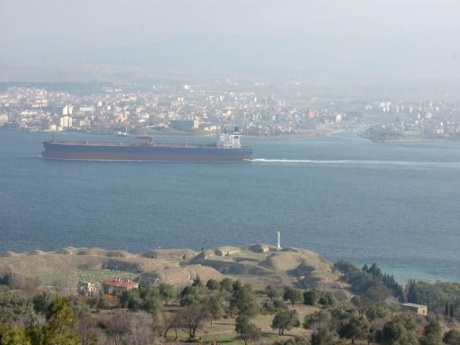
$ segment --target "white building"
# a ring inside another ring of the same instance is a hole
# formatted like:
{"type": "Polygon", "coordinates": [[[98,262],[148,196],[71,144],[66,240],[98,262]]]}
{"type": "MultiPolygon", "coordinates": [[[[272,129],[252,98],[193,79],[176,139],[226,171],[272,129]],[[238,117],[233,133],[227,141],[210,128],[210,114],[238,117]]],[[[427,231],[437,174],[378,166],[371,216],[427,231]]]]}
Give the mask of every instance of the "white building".
{"type": "Polygon", "coordinates": [[[73,119],[69,116],[64,116],[60,118],[60,127],[65,128],[71,128],[73,124],[73,119]]]}

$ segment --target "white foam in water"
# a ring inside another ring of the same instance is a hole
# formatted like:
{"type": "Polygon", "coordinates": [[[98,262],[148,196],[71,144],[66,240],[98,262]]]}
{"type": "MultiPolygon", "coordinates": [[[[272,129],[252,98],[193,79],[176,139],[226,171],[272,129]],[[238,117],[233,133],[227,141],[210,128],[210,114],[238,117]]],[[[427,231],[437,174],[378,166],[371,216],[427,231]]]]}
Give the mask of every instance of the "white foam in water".
{"type": "Polygon", "coordinates": [[[421,162],[388,161],[378,160],[319,160],[297,159],[268,159],[260,158],[258,159],[251,159],[252,162],[274,163],[291,164],[318,164],[341,165],[387,165],[410,166],[436,166],[445,165],[454,166],[455,163],[421,162]]]}

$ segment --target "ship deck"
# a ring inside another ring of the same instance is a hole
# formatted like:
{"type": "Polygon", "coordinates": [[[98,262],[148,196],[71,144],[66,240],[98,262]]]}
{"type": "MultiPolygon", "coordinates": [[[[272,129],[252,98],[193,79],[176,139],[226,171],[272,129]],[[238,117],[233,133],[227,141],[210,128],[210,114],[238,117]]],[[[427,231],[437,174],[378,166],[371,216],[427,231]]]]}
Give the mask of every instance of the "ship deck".
{"type": "MultiPolygon", "coordinates": [[[[141,147],[162,148],[160,147],[169,148],[214,148],[219,147],[215,144],[200,144],[178,143],[162,143],[137,141],[129,142],[110,142],[78,141],[62,141],[50,140],[45,142],[52,145],[65,146],[70,146],[77,147],[75,146],[94,147],[141,147]]],[[[250,148],[247,146],[241,146],[241,148],[250,148]]]]}

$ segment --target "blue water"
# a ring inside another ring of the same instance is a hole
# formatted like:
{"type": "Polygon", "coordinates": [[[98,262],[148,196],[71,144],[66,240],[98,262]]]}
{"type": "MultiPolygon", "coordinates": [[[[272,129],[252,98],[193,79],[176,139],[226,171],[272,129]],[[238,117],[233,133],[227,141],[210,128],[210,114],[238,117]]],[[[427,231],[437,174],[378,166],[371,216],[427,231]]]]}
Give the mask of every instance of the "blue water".
{"type": "MultiPolygon", "coordinates": [[[[333,262],[343,258],[359,264],[376,262],[402,282],[409,278],[460,281],[460,143],[374,143],[358,137],[355,132],[345,132],[323,138],[282,141],[252,141],[255,161],[242,163],[154,163],[53,161],[40,158],[41,142],[49,134],[0,131],[0,251],[28,252],[34,249],[55,250],[66,246],[123,249],[133,252],[143,252],[153,248],[189,247],[196,250],[223,245],[244,245],[252,243],[276,243],[276,231],[281,231],[282,246],[303,247],[317,252],[333,262]]],[[[111,140],[116,138],[62,133],[61,138],[111,140]]]]}

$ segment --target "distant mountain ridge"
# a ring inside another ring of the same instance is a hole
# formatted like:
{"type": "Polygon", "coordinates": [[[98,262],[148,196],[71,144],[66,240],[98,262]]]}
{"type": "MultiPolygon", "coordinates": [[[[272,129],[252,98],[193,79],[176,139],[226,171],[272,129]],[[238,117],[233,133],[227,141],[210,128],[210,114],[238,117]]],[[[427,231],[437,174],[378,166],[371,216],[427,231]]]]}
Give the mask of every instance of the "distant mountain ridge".
{"type": "MultiPolygon", "coordinates": [[[[372,82],[390,82],[401,80],[409,80],[416,84],[420,82],[447,81],[456,82],[460,76],[460,52],[453,43],[456,39],[455,32],[447,32],[440,41],[440,35],[424,35],[420,34],[390,35],[378,37],[367,35],[364,30],[362,35],[345,34],[341,37],[324,35],[302,34],[287,36],[262,36],[210,34],[179,36],[143,45],[105,46],[102,42],[99,47],[77,50],[70,48],[31,55],[26,59],[37,60],[47,64],[51,70],[63,65],[78,66],[116,66],[120,68],[137,67],[150,69],[197,73],[205,70],[209,73],[255,77],[262,76],[278,79],[327,79],[372,82]]],[[[129,76],[129,71],[124,71],[119,77],[129,76]]],[[[35,66],[28,64],[23,67],[32,70],[35,66]]],[[[65,77],[56,72],[62,81],[65,77]]],[[[8,80],[14,80],[14,76],[9,75],[8,80]]],[[[0,79],[5,80],[2,76],[0,70],[0,79]]]]}

